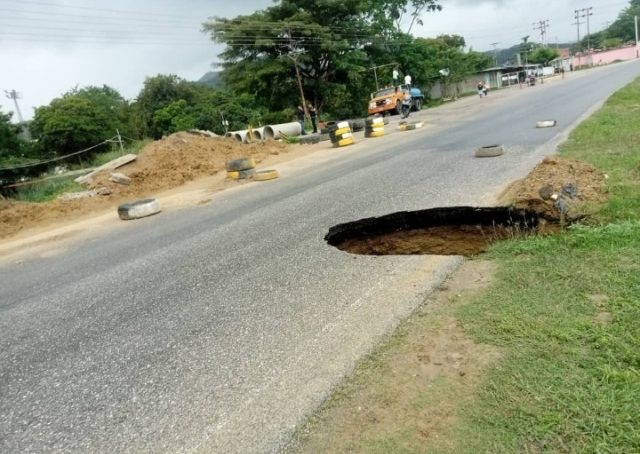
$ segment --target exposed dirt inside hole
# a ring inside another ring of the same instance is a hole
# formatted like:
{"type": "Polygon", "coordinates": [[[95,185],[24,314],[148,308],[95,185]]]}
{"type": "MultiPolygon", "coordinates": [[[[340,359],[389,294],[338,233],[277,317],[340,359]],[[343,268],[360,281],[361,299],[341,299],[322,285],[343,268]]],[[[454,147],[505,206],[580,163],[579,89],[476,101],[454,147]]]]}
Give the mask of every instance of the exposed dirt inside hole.
{"type": "Polygon", "coordinates": [[[604,200],[606,175],[586,163],[554,157],[545,159],[525,178],[512,183],[497,200],[504,209],[525,212],[532,222],[513,220],[491,208],[454,207],[407,213],[400,213],[357,221],[332,228],[326,238],[329,243],[344,251],[356,254],[375,255],[397,255],[420,254],[473,256],[486,251],[491,244],[501,240],[533,234],[549,234],[557,232],[567,223],[586,217],[591,207],[604,200]],[[477,216],[480,210],[486,210],[487,216],[477,216]],[[469,218],[464,217],[465,209],[469,218]]]}
{"type": "Polygon", "coordinates": [[[491,244],[497,241],[534,233],[535,229],[527,231],[511,226],[458,225],[460,226],[438,226],[397,232],[359,239],[349,239],[339,244],[339,249],[355,254],[374,255],[387,255],[391,254],[402,255],[420,254],[473,256],[486,251],[491,244]]]}

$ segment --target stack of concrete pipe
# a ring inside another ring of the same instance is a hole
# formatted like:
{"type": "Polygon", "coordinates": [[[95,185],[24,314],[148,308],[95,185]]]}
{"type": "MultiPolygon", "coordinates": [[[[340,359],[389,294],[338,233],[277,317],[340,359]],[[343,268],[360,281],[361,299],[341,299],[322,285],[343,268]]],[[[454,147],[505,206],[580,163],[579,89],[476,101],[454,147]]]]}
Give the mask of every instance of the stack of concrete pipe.
{"type": "MultiPolygon", "coordinates": [[[[253,131],[254,140],[259,140],[278,139],[283,137],[283,135],[288,136],[298,136],[302,134],[302,128],[300,123],[296,122],[291,122],[282,124],[270,125],[254,129],[253,131]]],[[[235,139],[242,143],[248,143],[249,139],[248,130],[242,130],[238,131],[233,131],[225,133],[225,137],[230,137],[235,139]]]]}

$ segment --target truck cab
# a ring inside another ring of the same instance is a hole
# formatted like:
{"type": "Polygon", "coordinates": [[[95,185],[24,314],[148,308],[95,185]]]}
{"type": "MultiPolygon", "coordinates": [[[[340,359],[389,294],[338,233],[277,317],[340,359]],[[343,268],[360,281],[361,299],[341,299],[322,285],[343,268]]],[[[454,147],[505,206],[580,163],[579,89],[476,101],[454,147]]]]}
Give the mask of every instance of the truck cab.
{"type": "Polygon", "coordinates": [[[383,115],[398,114],[404,97],[405,93],[409,92],[411,96],[413,104],[413,110],[420,110],[425,96],[422,94],[421,90],[415,87],[409,88],[409,86],[403,84],[393,87],[386,87],[371,94],[371,99],[368,106],[368,115],[374,115],[378,114],[383,115]]]}

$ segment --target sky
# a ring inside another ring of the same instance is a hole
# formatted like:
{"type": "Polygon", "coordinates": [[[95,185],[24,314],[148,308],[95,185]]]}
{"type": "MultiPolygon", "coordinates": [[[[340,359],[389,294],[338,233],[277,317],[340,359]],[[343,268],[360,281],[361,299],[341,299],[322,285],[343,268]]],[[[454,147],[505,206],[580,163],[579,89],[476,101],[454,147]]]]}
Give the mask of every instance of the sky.
{"type": "MultiPolygon", "coordinates": [[[[197,80],[212,68],[223,48],[200,31],[202,23],[214,16],[232,18],[274,5],[272,0],[112,0],[0,0],[0,112],[16,111],[13,100],[7,97],[5,91],[20,93],[19,106],[24,120],[32,119],[34,107],[50,104],[51,100],[76,87],[109,85],[129,100],[136,97],[146,78],[159,74],[174,74],[189,80],[197,80]]],[[[542,2],[531,0],[441,0],[443,11],[423,14],[423,26],[417,25],[412,29],[413,36],[434,37],[440,34],[457,34],[464,37],[468,46],[480,51],[507,48],[519,43],[522,37],[529,35],[531,41],[540,42],[540,33],[533,24],[548,20],[547,40],[549,44],[575,41],[577,36],[574,15],[576,9],[593,7],[589,17],[591,33],[600,30],[615,19],[628,2],[624,0],[557,0],[542,2]]],[[[582,37],[586,32],[586,22],[580,26],[582,37]]]]}

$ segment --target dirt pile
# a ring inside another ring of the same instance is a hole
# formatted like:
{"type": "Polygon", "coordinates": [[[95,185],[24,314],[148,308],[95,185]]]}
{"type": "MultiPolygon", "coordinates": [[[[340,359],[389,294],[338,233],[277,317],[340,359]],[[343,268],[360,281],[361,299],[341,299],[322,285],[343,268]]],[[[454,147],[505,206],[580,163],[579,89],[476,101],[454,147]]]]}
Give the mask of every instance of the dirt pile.
{"type": "Polygon", "coordinates": [[[601,202],[605,199],[606,190],[605,185],[606,175],[589,164],[583,162],[555,157],[547,157],[539,164],[523,179],[513,182],[499,198],[498,205],[508,205],[523,209],[534,211],[547,220],[555,221],[563,219],[570,220],[578,219],[587,215],[591,205],[601,202]]]}
{"type": "Polygon", "coordinates": [[[56,222],[107,209],[125,201],[152,196],[158,192],[175,188],[195,179],[216,174],[225,170],[226,160],[242,157],[252,157],[258,164],[270,155],[275,155],[288,151],[288,146],[279,142],[273,141],[251,144],[242,144],[232,139],[214,138],[186,133],[177,133],[150,144],[140,152],[136,161],[119,168],[115,171],[131,178],[131,185],[123,185],[109,181],[110,171],[99,172],[87,186],[88,190],[96,190],[103,195],[87,198],[64,200],[57,199],[46,203],[26,203],[0,199],[0,238],[5,238],[15,234],[24,229],[56,222]]]}

